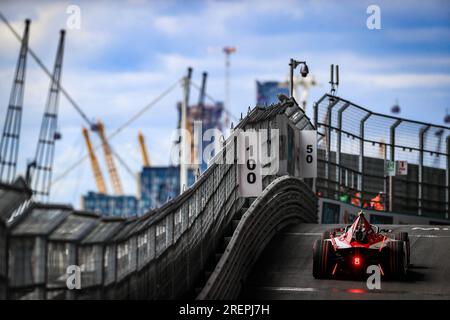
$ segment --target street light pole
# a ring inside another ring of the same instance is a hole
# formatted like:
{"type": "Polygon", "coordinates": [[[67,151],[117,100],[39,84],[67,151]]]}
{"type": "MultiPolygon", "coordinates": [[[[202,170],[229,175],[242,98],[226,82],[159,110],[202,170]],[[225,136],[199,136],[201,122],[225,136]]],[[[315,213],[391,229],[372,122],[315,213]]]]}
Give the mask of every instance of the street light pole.
{"type": "Polygon", "coordinates": [[[291,58],[290,61],[289,65],[290,67],[290,89],[289,93],[290,97],[293,97],[294,81],[294,68],[295,70],[294,63],[295,60],[291,58]]]}

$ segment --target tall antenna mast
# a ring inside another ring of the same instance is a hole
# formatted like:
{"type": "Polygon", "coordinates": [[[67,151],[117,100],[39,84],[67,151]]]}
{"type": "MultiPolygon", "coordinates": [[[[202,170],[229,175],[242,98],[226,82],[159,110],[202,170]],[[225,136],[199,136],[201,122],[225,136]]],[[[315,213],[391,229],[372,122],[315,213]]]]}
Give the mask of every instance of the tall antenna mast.
{"type": "MultiPolygon", "coordinates": [[[[236,48],[234,47],[225,47],[223,50],[225,54],[225,109],[227,110],[231,110],[230,107],[230,55],[235,52],[236,52],[236,48]]],[[[228,119],[226,119],[224,123],[228,123],[228,119]]],[[[225,117],[228,117],[227,113],[225,117]]]]}
{"type": "Polygon", "coordinates": [[[42,200],[47,200],[50,194],[51,178],[54,155],[55,141],[61,138],[60,134],[57,130],[57,120],[58,112],[60,87],[62,68],[64,48],[65,31],[61,30],[54,67],[52,80],[51,80],[49,92],[43,117],[40,132],[35,159],[35,168],[31,176],[32,189],[36,196],[42,200]]]}
{"type": "Polygon", "coordinates": [[[7,114],[5,119],[2,137],[0,143],[0,181],[6,183],[11,183],[15,178],[18,154],[21,123],[24,91],[26,63],[28,48],[29,32],[30,20],[26,19],[25,22],[25,28],[22,40],[19,57],[16,68],[15,77],[11,91],[7,114]]]}
{"type": "Polygon", "coordinates": [[[339,85],[339,65],[334,66],[334,64],[331,64],[330,69],[330,82],[329,82],[331,86],[331,95],[334,96],[337,89],[339,85]],[[334,69],[335,71],[335,76],[334,73],[334,69]]]}

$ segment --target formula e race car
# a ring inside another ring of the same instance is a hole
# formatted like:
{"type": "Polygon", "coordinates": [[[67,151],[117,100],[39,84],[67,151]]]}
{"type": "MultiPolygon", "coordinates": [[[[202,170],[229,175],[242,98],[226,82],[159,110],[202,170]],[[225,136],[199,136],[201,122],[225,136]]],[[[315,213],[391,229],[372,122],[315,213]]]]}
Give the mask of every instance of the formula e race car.
{"type": "Polygon", "coordinates": [[[360,211],[355,221],[344,228],[339,228],[324,232],[321,239],[316,240],[313,249],[313,276],[316,278],[328,278],[333,277],[339,274],[358,275],[365,274],[368,266],[373,265],[378,266],[382,276],[400,278],[406,275],[408,266],[410,262],[410,244],[408,233],[404,232],[398,232],[394,233],[390,230],[385,229],[381,229],[377,226],[370,224],[365,217],[363,212],[360,211]]]}

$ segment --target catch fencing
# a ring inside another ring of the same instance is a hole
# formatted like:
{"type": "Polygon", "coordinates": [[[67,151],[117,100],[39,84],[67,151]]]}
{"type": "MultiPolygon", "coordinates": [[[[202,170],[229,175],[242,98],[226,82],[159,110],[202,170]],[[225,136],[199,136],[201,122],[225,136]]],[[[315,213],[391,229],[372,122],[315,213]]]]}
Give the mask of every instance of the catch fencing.
{"type": "Polygon", "coordinates": [[[376,113],[342,98],[325,94],[314,106],[314,121],[320,135],[318,147],[318,177],[316,183],[317,190],[323,197],[350,202],[354,205],[408,214],[419,215],[434,218],[449,219],[449,168],[450,128],[376,113]],[[401,174],[399,167],[403,164],[407,161],[407,174],[401,174]],[[394,162],[397,167],[394,172],[394,162]]]}

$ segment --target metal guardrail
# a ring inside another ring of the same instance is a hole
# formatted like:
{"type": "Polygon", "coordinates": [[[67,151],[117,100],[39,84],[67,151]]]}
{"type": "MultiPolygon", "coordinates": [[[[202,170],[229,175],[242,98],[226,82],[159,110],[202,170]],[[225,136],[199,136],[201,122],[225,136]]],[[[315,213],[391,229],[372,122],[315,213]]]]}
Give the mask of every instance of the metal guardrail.
{"type": "Polygon", "coordinates": [[[175,298],[192,287],[210,252],[215,249],[215,233],[219,234],[241,202],[237,195],[236,182],[236,167],[232,165],[217,165],[210,168],[204,178],[199,180],[194,188],[161,208],[138,219],[111,221],[93,215],[77,213],[67,208],[33,205],[12,227],[8,245],[12,248],[10,255],[10,276],[9,297],[30,299],[115,298],[175,298]],[[82,284],[81,290],[66,290],[66,268],[69,264],[81,266],[82,284]],[[29,234],[19,226],[30,221],[43,225],[42,232],[39,227],[36,234],[29,234]],[[81,229],[87,233],[94,232],[102,233],[97,240],[85,241],[81,240],[86,237],[81,229]],[[51,217],[60,217],[57,213],[62,211],[60,221],[54,227],[45,225],[51,217]],[[110,230],[110,235],[106,234],[106,224],[116,224],[115,232],[110,230]],[[76,235],[73,229],[80,229],[80,234],[76,235]]]}
{"type": "Polygon", "coordinates": [[[363,208],[381,191],[384,195],[381,206],[385,210],[431,217],[449,219],[449,180],[450,128],[376,113],[342,98],[325,94],[314,106],[314,121],[321,137],[318,153],[319,161],[316,188],[324,197],[337,199],[343,194],[348,194],[363,208]],[[389,177],[384,174],[386,161],[400,161],[408,161],[408,175],[389,177]]]}

